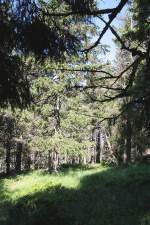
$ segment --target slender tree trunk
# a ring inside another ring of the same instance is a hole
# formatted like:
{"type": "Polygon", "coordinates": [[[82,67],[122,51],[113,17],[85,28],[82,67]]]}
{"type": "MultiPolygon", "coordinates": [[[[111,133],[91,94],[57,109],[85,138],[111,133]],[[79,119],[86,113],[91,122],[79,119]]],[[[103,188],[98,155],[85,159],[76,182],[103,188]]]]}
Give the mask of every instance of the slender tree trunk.
{"type": "Polygon", "coordinates": [[[52,170],[52,155],[51,151],[48,151],[48,170],[51,174],[52,170]]]}
{"type": "Polygon", "coordinates": [[[31,168],[31,159],[29,155],[28,155],[25,162],[25,165],[24,169],[26,170],[30,170],[31,168]]]}
{"type": "MultiPolygon", "coordinates": [[[[60,97],[57,93],[55,96],[54,114],[55,120],[55,132],[59,132],[60,130],[60,114],[61,102],[60,97]]],[[[59,156],[57,151],[58,150],[54,148],[53,155],[53,171],[56,172],[57,172],[58,167],[59,163],[59,156]]]]}
{"type": "Polygon", "coordinates": [[[75,157],[73,155],[72,160],[72,165],[75,165],[75,157]]]}
{"type": "Polygon", "coordinates": [[[126,136],[127,134],[126,143],[126,155],[127,157],[126,160],[128,164],[131,160],[131,154],[132,140],[132,131],[131,122],[129,117],[128,115],[127,122],[127,132],[126,136]]]}
{"type": "Polygon", "coordinates": [[[10,157],[11,149],[10,144],[11,143],[7,142],[6,149],[6,174],[9,175],[10,173],[10,157]]]}
{"type": "Polygon", "coordinates": [[[52,152],[49,151],[48,154],[48,169],[50,173],[55,172],[57,172],[58,166],[58,154],[55,150],[52,152]]]}
{"type": "Polygon", "coordinates": [[[79,156],[78,159],[78,164],[82,164],[83,162],[82,156],[79,156]]]}
{"type": "Polygon", "coordinates": [[[67,164],[68,163],[67,154],[65,154],[64,157],[64,162],[63,163],[67,164]]]}
{"type": "Polygon", "coordinates": [[[23,143],[22,142],[18,142],[17,144],[16,159],[16,163],[15,168],[16,172],[21,172],[22,157],[23,143]]]}
{"type": "Polygon", "coordinates": [[[55,150],[53,153],[53,172],[57,172],[58,168],[58,154],[55,150]]]}
{"type": "Polygon", "coordinates": [[[97,137],[96,150],[96,163],[100,163],[101,153],[101,133],[99,129],[97,137]]]}
{"type": "Polygon", "coordinates": [[[87,161],[86,156],[83,156],[83,163],[82,161],[83,165],[85,165],[87,164],[87,161]]]}
{"type": "Polygon", "coordinates": [[[25,155],[24,160],[24,169],[26,170],[30,170],[31,164],[31,157],[29,147],[26,143],[24,146],[24,157],[25,155]]]}

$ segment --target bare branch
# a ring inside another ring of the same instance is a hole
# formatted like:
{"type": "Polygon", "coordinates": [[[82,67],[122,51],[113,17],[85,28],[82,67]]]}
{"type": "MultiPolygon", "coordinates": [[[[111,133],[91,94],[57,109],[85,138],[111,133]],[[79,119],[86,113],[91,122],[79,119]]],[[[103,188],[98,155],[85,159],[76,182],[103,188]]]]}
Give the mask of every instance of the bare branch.
{"type": "Polygon", "coordinates": [[[114,79],[117,78],[110,73],[104,70],[94,69],[87,69],[89,68],[85,69],[80,68],[82,69],[75,69],[69,68],[71,69],[65,68],[57,68],[51,67],[50,69],[49,67],[49,72],[43,73],[42,71],[42,73],[38,72],[36,72],[28,74],[29,75],[33,75],[31,76],[37,77],[41,75],[41,76],[45,76],[50,74],[48,73],[52,71],[58,71],[63,72],[67,71],[65,72],[83,72],[87,73],[85,72],[98,73],[103,73],[109,76],[107,77],[102,77],[97,79],[105,78],[103,79],[107,78],[105,79],[112,78],[114,79]]]}
{"type": "Polygon", "coordinates": [[[121,0],[119,4],[118,5],[109,16],[109,20],[108,22],[102,31],[99,37],[93,45],[88,48],[83,50],[83,52],[88,52],[97,46],[100,42],[102,38],[108,29],[112,22],[116,17],[117,15],[123,8],[128,1],[129,0],[121,0]]]}
{"type": "Polygon", "coordinates": [[[79,11],[62,12],[45,12],[43,13],[47,16],[54,17],[67,17],[73,15],[77,15],[86,16],[84,15],[95,16],[105,14],[109,14],[113,12],[116,9],[114,8],[108,8],[106,9],[95,10],[91,11],[92,10],[81,11],[77,10],[79,11]]]}
{"type": "Polygon", "coordinates": [[[130,48],[127,46],[126,45],[124,41],[123,41],[119,35],[114,29],[114,28],[105,21],[102,17],[99,16],[97,17],[107,25],[109,26],[109,28],[114,36],[115,36],[120,43],[121,44],[121,48],[128,51],[132,53],[132,56],[137,56],[135,55],[143,56],[144,52],[143,54],[140,50],[137,50],[137,48],[130,48]]]}
{"type": "Polygon", "coordinates": [[[135,64],[136,65],[138,61],[138,63],[143,60],[143,55],[142,57],[138,57],[126,68],[118,75],[116,79],[112,84],[111,86],[112,86],[125,74],[128,70],[129,72],[129,69],[133,68],[135,64]]]}
{"type": "Polygon", "coordinates": [[[100,88],[110,90],[117,91],[121,91],[125,90],[121,88],[117,88],[101,85],[92,85],[86,86],[76,85],[69,88],[74,89],[80,89],[84,90],[89,89],[93,89],[100,88]]]}

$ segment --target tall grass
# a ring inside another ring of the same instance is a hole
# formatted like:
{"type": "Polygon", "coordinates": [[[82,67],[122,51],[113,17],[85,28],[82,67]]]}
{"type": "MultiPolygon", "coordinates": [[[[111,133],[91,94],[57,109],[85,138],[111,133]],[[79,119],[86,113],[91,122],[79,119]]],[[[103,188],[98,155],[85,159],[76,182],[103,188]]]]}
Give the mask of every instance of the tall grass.
{"type": "Polygon", "coordinates": [[[88,168],[69,168],[56,174],[51,175],[44,171],[37,171],[24,174],[11,178],[0,180],[0,225],[82,225],[150,225],[150,165],[136,165],[125,168],[113,168],[96,165],[88,168]]]}

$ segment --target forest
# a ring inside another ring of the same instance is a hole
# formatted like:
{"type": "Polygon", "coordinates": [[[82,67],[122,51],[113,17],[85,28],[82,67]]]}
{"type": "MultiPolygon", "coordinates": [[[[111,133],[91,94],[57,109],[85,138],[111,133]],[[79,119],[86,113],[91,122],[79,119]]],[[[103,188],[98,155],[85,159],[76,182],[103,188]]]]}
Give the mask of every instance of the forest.
{"type": "Polygon", "coordinates": [[[0,225],[139,225],[150,225],[150,0],[144,0],[8,0],[0,0],[0,225]]]}

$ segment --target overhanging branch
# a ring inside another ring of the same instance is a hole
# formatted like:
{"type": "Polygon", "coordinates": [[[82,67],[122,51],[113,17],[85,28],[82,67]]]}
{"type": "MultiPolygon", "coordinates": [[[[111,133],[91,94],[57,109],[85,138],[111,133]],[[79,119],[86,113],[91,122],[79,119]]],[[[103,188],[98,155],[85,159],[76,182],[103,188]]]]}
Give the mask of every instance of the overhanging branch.
{"type": "Polygon", "coordinates": [[[88,52],[97,46],[100,42],[102,38],[106,32],[109,28],[109,27],[114,19],[115,19],[119,12],[121,11],[128,1],[129,0],[121,0],[117,7],[115,8],[114,9],[110,15],[109,16],[109,20],[107,24],[106,24],[104,28],[100,34],[99,38],[98,38],[94,44],[86,49],[85,49],[81,52],[88,52]]]}
{"type": "Polygon", "coordinates": [[[107,23],[102,17],[98,16],[99,19],[105,23],[105,25],[108,25],[110,30],[111,30],[112,33],[120,43],[121,45],[121,49],[123,49],[128,51],[133,54],[131,55],[133,56],[137,56],[135,55],[142,56],[145,54],[143,53],[139,50],[136,48],[129,48],[121,38],[119,35],[112,26],[107,23]]]}
{"type": "Polygon", "coordinates": [[[115,9],[116,8],[109,8],[105,9],[96,10],[90,11],[92,10],[81,11],[77,10],[79,11],[62,12],[45,12],[43,13],[47,16],[54,17],[66,17],[76,15],[77,15],[87,16],[85,15],[94,16],[105,14],[109,14],[112,13],[115,9]]]}

